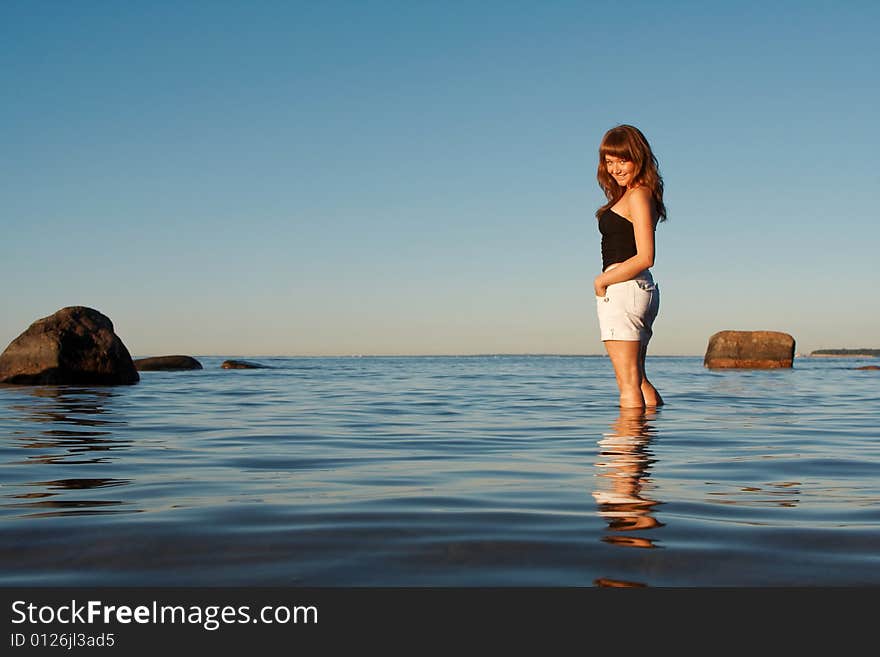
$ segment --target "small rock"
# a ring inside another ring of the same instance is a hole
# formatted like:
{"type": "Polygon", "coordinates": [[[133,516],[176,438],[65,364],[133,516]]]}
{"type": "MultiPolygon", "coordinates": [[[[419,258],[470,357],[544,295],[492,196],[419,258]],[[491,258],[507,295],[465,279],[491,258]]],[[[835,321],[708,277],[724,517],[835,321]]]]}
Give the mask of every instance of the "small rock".
{"type": "Polygon", "coordinates": [[[721,331],[711,336],[704,359],[704,366],[711,368],[756,368],[760,369],[779,368],[791,368],[795,349],[795,339],[787,333],[772,331],[721,331]]]}
{"type": "Polygon", "coordinates": [[[171,355],[136,359],[133,361],[136,367],[140,371],[163,371],[186,370],[193,370],[204,369],[198,360],[189,356],[181,355],[171,355]]]}
{"type": "Polygon", "coordinates": [[[221,364],[221,368],[226,369],[265,369],[267,366],[249,361],[237,360],[226,360],[221,364]]]}
{"type": "Polygon", "coordinates": [[[28,329],[12,341],[0,357],[0,383],[35,385],[73,384],[98,385],[133,384],[140,379],[129,352],[114,330],[111,320],[96,310],[81,306],[64,307],[52,315],[33,322],[28,329]]]}

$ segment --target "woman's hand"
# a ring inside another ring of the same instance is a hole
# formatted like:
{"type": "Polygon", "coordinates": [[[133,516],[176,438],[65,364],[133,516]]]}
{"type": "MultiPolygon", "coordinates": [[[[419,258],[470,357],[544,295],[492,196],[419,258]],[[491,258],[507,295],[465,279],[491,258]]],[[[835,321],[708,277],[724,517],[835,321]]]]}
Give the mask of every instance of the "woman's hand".
{"type": "Polygon", "coordinates": [[[594,281],[594,289],[596,297],[605,297],[607,290],[607,286],[601,282],[601,275],[596,277],[594,281]]]}

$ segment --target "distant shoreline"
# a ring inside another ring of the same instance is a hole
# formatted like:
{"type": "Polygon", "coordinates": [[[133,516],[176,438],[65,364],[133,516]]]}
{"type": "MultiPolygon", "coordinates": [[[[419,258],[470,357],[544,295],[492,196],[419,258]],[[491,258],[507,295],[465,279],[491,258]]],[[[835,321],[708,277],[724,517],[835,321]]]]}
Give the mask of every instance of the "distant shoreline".
{"type": "Polygon", "coordinates": [[[880,349],[873,349],[861,348],[859,349],[821,349],[810,352],[809,357],[866,357],[871,358],[880,356],[880,349]]]}

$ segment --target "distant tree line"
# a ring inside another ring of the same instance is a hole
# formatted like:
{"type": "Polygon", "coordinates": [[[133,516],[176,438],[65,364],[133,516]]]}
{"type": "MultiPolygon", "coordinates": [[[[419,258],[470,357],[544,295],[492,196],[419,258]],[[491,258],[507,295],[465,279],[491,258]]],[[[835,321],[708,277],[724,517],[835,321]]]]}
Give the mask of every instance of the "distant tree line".
{"type": "Polygon", "coordinates": [[[880,349],[819,349],[811,352],[811,356],[831,355],[834,356],[872,356],[876,357],[880,356],[880,349]]]}

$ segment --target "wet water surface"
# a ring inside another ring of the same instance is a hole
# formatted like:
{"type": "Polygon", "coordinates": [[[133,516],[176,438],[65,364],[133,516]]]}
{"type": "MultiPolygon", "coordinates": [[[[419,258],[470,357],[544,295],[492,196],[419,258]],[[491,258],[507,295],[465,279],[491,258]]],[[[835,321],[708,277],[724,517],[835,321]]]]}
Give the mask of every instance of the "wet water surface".
{"type": "Polygon", "coordinates": [[[134,387],[0,387],[0,583],[6,585],[594,586],[751,586],[880,584],[880,379],[855,359],[797,359],[793,370],[716,372],[704,369],[700,358],[654,358],[651,375],[668,405],[647,413],[619,411],[611,363],[604,357],[491,356],[483,357],[257,358],[271,370],[222,370],[222,357],[201,357],[205,370],[186,372],[144,372],[134,387]]]}

